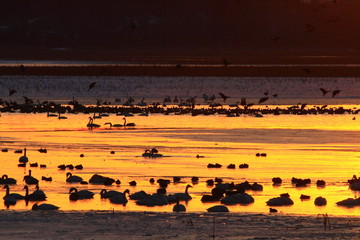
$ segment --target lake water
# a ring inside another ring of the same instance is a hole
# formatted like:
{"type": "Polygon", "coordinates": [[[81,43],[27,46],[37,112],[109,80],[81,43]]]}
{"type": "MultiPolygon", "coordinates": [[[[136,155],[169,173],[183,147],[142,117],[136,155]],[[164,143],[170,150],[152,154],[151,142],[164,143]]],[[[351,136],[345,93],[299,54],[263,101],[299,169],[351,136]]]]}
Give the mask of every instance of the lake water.
{"type": "MultiPolygon", "coordinates": [[[[191,183],[191,177],[195,176],[200,178],[199,183],[190,188],[189,192],[193,199],[186,203],[187,211],[201,212],[218,203],[202,203],[200,200],[203,194],[210,194],[211,188],[206,185],[206,180],[218,177],[227,182],[241,183],[245,181],[261,183],[264,187],[264,191],[248,191],[255,199],[254,204],[228,206],[231,212],[268,212],[266,201],[283,193],[289,193],[295,205],[288,207],[276,207],[281,212],[299,214],[311,214],[328,213],[334,215],[359,215],[360,207],[346,208],[337,206],[335,202],[351,197],[357,197],[358,193],[350,190],[346,181],[355,174],[360,175],[360,145],[359,141],[360,129],[359,119],[353,120],[354,115],[345,114],[337,115],[265,115],[261,119],[248,115],[242,115],[238,117],[228,117],[221,115],[204,116],[151,114],[147,117],[141,116],[128,117],[126,121],[137,123],[135,128],[109,128],[106,122],[123,123],[122,116],[111,115],[94,121],[102,126],[91,131],[86,127],[89,115],[81,113],[77,114],[63,114],[69,119],[59,119],[55,117],[47,117],[46,113],[31,114],[9,113],[2,113],[0,119],[0,148],[7,148],[9,152],[0,152],[1,166],[0,174],[6,174],[18,180],[18,184],[10,187],[12,192],[25,194],[23,178],[31,168],[32,175],[40,180],[39,186],[47,195],[47,202],[57,205],[63,210],[107,210],[111,209],[129,211],[172,211],[172,204],[159,207],[146,207],[137,205],[131,199],[126,206],[113,204],[100,198],[99,191],[103,189],[122,191],[129,189],[131,193],[143,190],[150,194],[156,192],[158,185],[149,183],[150,178],[164,178],[171,179],[176,176],[183,178],[179,184],[171,183],[166,190],[168,194],[184,191],[187,184],[191,183]],[[83,164],[84,170],[71,170],[74,175],[80,176],[87,181],[95,173],[121,180],[121,184],[112,186],[71,184],[65,183],[67,171],[57,170],[59,164],[83,164]],[[68,192],[71,187],[90,190],[96,193],[93,199],[73,202],[69,200],[68,192]],[[26,147],[29,163],[47,164],[46,168],[32,167],[18,168],[18,160],[21,155],[13,152],[26,147]],[[291,184],[291,177],[310,178],[313,182],[307,187],[297,188],[291,184]],[[165,157],[153,159],[141,157],[144,149],[157,148],[165,157]],[[325,197],[328,202],[326,206],[318,207],[314,205],[314,199],[319,196],[325,197]],[[279,186],[272,186],[272,177],[282,177],[283,183],[279,186]],[[224,166],[219,169],[207,169],[208,163],[219,163],[224,166]],[[320,179],[326,181],[326,186],[319,188],[315,183],[320,179]],[[311,195],[311,200],[300,201],[300,194],[311,195]],[[238,169],[241,163],[249,163],[249,169],[238,169]],[[42,176],[54,178],[52,182],[40,181],[42,176]],[[267,157],[255,157],[256,153],[267,153],[267,157]],[[128,185],[133,179],[137,182],[136,188],[128,185]],[[38,148],[47,148],[47,153],[38,152],[38,148]],[[236,165],[236,169],[225,168],[232,163],[236,165]],[[195,158],[199,154],[205,158],[195,158]],[[82,159],[79,154],[85,154],[82,159]]],[[[26,206],[25,201],[19,201],[9,209],[22,210],[31,209],[32,203],[26,206]]],[[[345,108],[355,108],[359,105],[346,105],[345,108]]],[[[0,209],[6,209],[6,205],[0,205],[0,209]]]]}

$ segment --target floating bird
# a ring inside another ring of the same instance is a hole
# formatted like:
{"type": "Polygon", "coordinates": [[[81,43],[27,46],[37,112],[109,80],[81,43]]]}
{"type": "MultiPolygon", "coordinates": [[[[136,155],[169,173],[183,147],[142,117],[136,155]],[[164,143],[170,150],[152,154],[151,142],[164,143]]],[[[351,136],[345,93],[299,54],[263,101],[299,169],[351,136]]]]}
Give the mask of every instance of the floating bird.
{"type": "Polygon", "coordinates": [[[91,117],[89,117],[89,121],[87,125],[88,128],[97,128],[101,126],[98,124],[93,123],[94,119],[91,117]]]}
{"type": "MultiPolygon", "coordinates": [[[[102,189],[100,192],[101,199],[102,198],[111,198],[119,194],[124,194],[126,193],[126,189],[124,193],[112,190],[109,191],[105,189],[102,189]]],[[[128,189],[127,191],[129,191],[128,189]]]]}
{"type": "Polygon", "coordinates": [[[124,206],[126,205],[128,201],[126,195],[130,193],[128,189],[127,188],[124,192],[124,193],[117,194],[110,198],[109,199],[111,203],[116,204],[123,204],[124,206]]]}
{"type": "Polygon", "coordinates": [[[123,118],[124,122],[124,124],[122,125],[127,126],[135,126],[135,123],[128,123],[126,122],[126,118],[123,118]]]}
{"type": "Polygon", "coordinates": [[[226,101],[226,99],[230,97],[228,96],[227,96],[224,94],[220,92],[218,93],[223,99],[225,103],[226,101]]]}
{"type": "Polygon", "coordinates": [[[24,180],[26,184],[30,185],[34,184],[38,184],[39,180],[38,180],[32,176],[31,177],[31,172],[33,171],[29,170],[29,175],[24,176],[23,182],[24,180]]]}
{"type": "Polygon", "coordinates": [[[6,193],[3,199],[5,200],[6,198],[10,198],[8,199],[12,198],[17,200],[21,199],[25,199],[26,198],[22,195],[17,193],[10,193],[10,188],[7,184],[2,188],[5,189],[6,189],[6,193]]]}
{"type": "Polygon", "coordinates": [[[44,192],[41,190],[39,190],[39,188],[38,184],[36,188],[37,190],[30,194],[29,193],[29,189],[27,185],[25,186],[24,187],[25,191],[26,189],[25,199],[29,201],[41,201],[46,200],[46,196],[44,192]]]}
{"type": "Polygon", "coordinates": [[[211,207],[206,210],[209,212],[229,212],[229,210],[226,206],[222,205],[218,205],[211,207]]]}
{"type": "Polygon", "coordinates": [[[109,128],[116,127],[124,127],[124,125],[120,124],[112,124],[111,122],[107,122],[103,125],[108,125],[111,127],[109,128]]]}
{"type": "Polygon", "coordinates": [[[38,205],[36,202],[32,207],[32,210],[46,210],[44,211],[51,210],[57,210],[60,208],[52,204],[44,204],[46,203],[38,205]]]}
{"type": "Polygon", "coordinates": [[[193,187],[189,184],[188,184],[185,189],[185,192],[183,193],[176,193],[172,195],[177,199],[181,201],[182,200],[186,200],[184,201],[190,200],[193,198],[189,195],[188,190],[190,188],[191,188],[193,187]]]}
{"type": "Polygon", "coordinates": [[[88,91],[89,91],[93,88],[95,87],[96,83],[97,82],[93,82],[91,83],[90,83],[88,87],[88,91]]]}
{"type": "Polygon", "coordinates": [[[26,148],[24,148],[24,155],[23,156],[19,158],[19,162],[21,163],[25,163],[28,162],[28,157],[26,155],[26,148]]]}
{"type": "Polygon", "coordinates": [[[17,183],[16,179],[12,178],[8,178],[8,175],[4,174],[2,177],[1,179],[0,177],[0,184],[15,184],[17,183]]]}
{"type": "Polygon", "coordinates": [[[177,199],[176,203],[173,208],[173,212],[186,212],[186,207],[182,204],[179,203],[179,199],[177,199]]]}
{"type": "Polygon", "coordinates": [[[75,175],[71,175],[73,174],[69,172],[67,173],[66,174],[66,182],[71,183],[80,182],[84,180],[80,177],[75,175]]]}
{"type": "Polygon", "coordinates": [[[89,199],[93,198],[94,194],[93,192],[86,190],[82,190],[78,191],[75,187],[71,187],[73,188],[70,188],[69,193],[70,194],[69,197],[70,200],[74,200],[74,201],[82,199],[89,199]]]}

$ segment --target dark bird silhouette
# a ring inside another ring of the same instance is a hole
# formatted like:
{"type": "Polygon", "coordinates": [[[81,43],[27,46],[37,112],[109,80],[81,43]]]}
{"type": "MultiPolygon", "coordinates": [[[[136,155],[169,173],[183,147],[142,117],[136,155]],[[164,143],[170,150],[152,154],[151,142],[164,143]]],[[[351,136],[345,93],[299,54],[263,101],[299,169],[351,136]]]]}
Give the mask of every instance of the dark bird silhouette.
{"type": "Polygon", "coordinates": [[[303,110],[305,109],[303,108],[305,108],[307,104],[305,103],[303,104],[302,104],[300,109],[303,110]]]}
{"type": "Polygon", "coordinates": [[[220,92],[218,93],[223,99],[225,103],[226,101],[226,99],[230,97],[228,96],[227,96],[224,94],[220,92]]]}
{"type": "Polygon", "coordinates": [[[260,99],[258,103],[260,104],[268,100],[270,98],[268,97],[264,97],[260,98],[260,99]]]}
{"type": "Polygon", "coordinates": [[[269,95],[269,90],[268,90],[264,92],[264,95],[267,96],[269,95]]]}
{"type": "Polygon", "coordinates": [[[93,82],[89,84],[88,91],[89,91],[93,88],[95,87],[96,83],[97,82],[93,82]]]}
{"type": "Polygon", "coordinates": [[[332,97],[334,97],[340,93],[342,91],[338,89],[336,91],[335,89],[332,93],[332,97]]]}
{"type": "Polygon", "coordinates": [[[214,94],[210,97],[209,98],[210,101],[214,101],[216,98],[214,94]]]}
{"type": "Polygon", "coordinates": [[[9,89],[9,96],[10,96],[16,93],[17,91],[14,89],[9,89]]]}
{"type": "Polygon", "coordinates": [[[244,106],[247,105],[246,100],[246,98],[241,98],[241,100],[240,105],[244,106]]]}
{"type": "Polygon", "coordinates": [[[225,67],[227,67],[230,63],[224,58],[222,61],[225,67]]]}
{"type": "Polygon", "coordinates": [[[327,94],[329,91],[323,88],[320,88],[321,93],[322,91],[323,96],[327,94]]]}
{"type": "Polygon", "coordinates": [[[274,98],[278,97],[278,94],[276,93],[272,95],[274,98]]]}
{"type": "Polygon", "coordinates": [[[209,100],[209,96],[204,93],[203,95],[202,95],[205,102],[207,102],[209,100]]]}

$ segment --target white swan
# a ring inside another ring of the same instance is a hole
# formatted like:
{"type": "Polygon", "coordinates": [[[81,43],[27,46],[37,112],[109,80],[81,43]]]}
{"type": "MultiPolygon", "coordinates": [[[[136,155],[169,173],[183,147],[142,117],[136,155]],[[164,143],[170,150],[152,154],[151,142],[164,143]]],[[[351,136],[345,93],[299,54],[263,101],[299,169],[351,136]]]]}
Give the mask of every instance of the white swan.
{"type": "Polygon", "coordinates": [[[115,196],[120,194],[121,196],[121,194],[125,195],[126,192],[130,190],[128,190],[126,191],[125,189],[124,193],[117,191],[112,190],[108,191],[106,189],[102,189],[100,193],[101,198],[111,198],[115,196]]]}
{"type": "Polygon", "coordinates": [[[3,198],[4,200],[13,198],[14,199],[18,200],[20,199],[24,199],[26,198],[22,195],[17,193],[10,193],[10,189],[8,185],[6,185],[2,188],[5,189],[6,189],[6,193],[4,197],[3,198]]]}
{"type": "Polygon", "coordinates": [[[71,183],[80,182],[84,180],[80,177],[75,175],[71,175],[73,174],[69,172],[67,173],[66,174],[66,182],[71,183]]]}
{"type": "Polygon", "coordinates": [[[26,150],[28,149],[24,148],[24,155],[19,158],[19,162],[22,163],[27,163],[29,161],[27,156],[26,155],[26,150]]]}
{"type": "Polygon", "coordinates": [[[112,124],[111,122],[107,122],[103,125],[110,125],[110,128],[115,127],[124,127],[124,125],[120,124],[112,124]]]}
{"type": "Polygon", "coordinates": [[[70,194],[69,197],[70,200],[74,200],[75,201],[81,199],[89,199],[93,198],[94,194],[93,192],[86,190],[82,190],[78,191],[76,188],[72,187],[71,189],[70,187],[69,194],[70,194]]]}
{"type": "Polygon", "coordinates": [[[26,189],[25,199],[29,201],[41,201],[46,200],[46,196],[44,192],[41,190],[39,190],[39,186],[37,184],[36,188],[37,190],[30,194],[29,195],[29,191],[28,186],[24,186],[25,191],[26,189]]]}
{"type": "Polygon", "coordinates": [[[124,124],[122,125],[127,126],[135,126],[135,123],[127,123],[126,118],[123,118],[124,122],[124,124]]]}
{"type": "Polygon", "coordinates": [[[225,206],[221,205],[218,205],[211,207],[206,210],[209,212],[229,212],[229,209],[225,206]]]}
{"type": "Polygon", "coordinates": [[[181,201],[191,200],[193,198],[189,195],[188,190],[190,188],[191,188],[193,187],[189,184],[188,184],[185,189],[185,192],[183,193],[176,193],[172,195],[170,196],[172,196],[176,199],[180,200],[181,201]]]}
{"type": "Polygon", "coordinates": [[[186,211],[186,207],[182,204],[179,203],[179,200],[176,201],[178,202],[174,205],[173,210],[173,212],[184,212],[186,211]]]}
{"type": "Polygon", "coordinates": [[[32,207],[32,210],[57,210],[60,208],[52,204],[44,204],[46,203],[38,205],[36,202],[32,207]]]}
{"type": "Polygon", "coordinates": [[[13,178],[8,178],[8,175],[4,174],[0,180],[0,184],[15,184],[18,182],[13,178]]]}
{"type": "Polygon", "coordinates": [[[91,117],[89,117],[89,121],[87,125],[88,128],[97,128],[101,126],[92,122],[95,120],[91,117]]]}
{"type": "Polygon", "coordinates": [[[126,205],[128,201],[126,195],[127,194],[131,193],[130,192],[127,188],[123,193],[117,194],[110,198],[109,199],[111,203],[116,204],[123,204],[124,206],[126,205]]]}
{"type": "Polygon", "coordinates": [[[38,184],[39,180],[37,179],[32,176],[31,177],[31,172],[33,171],[29,170],[29,175],[24,176],[23,182],[24,180],[26,184],[30,185],[34,184],[38,184]]]}

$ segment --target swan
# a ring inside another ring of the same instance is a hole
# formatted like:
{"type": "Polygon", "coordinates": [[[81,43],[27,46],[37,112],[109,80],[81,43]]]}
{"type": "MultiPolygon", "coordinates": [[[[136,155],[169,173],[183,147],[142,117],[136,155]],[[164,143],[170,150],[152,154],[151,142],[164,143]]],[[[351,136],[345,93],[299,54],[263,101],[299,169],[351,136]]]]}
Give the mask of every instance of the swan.
{"type": "Polygon", "coordinates": [[[32,176],[31,175],[31,170],[29,170],[29,175],[24,176],[23,182],[24,180],[26,184],[30,185],[34,184],[38,184],[39,180],[35,178],[32,176]]]}
{"type": "Polygon", "coordinates": [[[19,162],[21,163],[25,163],[28,162],[28,157],[26,155],[26,150],[28,149],[24,148],[24,155],[19,158],[19,162]]]}
{"type": "Polygon", "coordinates": [[[166,205],[170,202],[168,202],[168,197],[164,195],[160,194],[151,194],[153,195],[149,195],[146,197],[137,201],[136,202],[137,205],[148,206],[148,207],[157,206],[161,206],[166,205]]]}
{"type": "Polygon", "coordinates": [[[93,192],[86,190],[82,190],[78,191],[76,188],[72,187],[71,189],[70,187],[69,194],[70,194],[69,197],[70,200],[74,200],[75,201],[81,199],[89,199],[93,198],[94,194],[93,192]]]}
{"type": "Polygon", "coordinates": [[[242,193],[240,194],[236,194],[228,196],[225,197],[221,199],[221,203],[224,204],[230,204],[228,205],[235,204],[249,204],[254,202],[254,198],[248,194],[246,193],[242,193]]]}
{"type": "Polygon", "coordinates": [[[120,124],[112,124],[111,122],[107,122],[103,125],[110,125],[110,128],[115,127],[124,127],[124,125],[120,124]]]}
{"type": "Polygon", "coordinates": [[[139,200],[144,198],[150,195],[148,194],[144,191],[142,191],[144,190],[140,191],[130,195],[129,198],[132,200],[139,200]]]}
{"type": "Polygon", "coordinates": [[[144,153],[141,155],[144,157],[154,158],[163,157],[163,155],[158,153],[158,150],[156,148],[152,148],[151,152],[149,149],[146,149],[144,153]]]}
{"type": "Polygon", "coordinates": [[[61,113],[58,113],[58,119],[67,119],[67,117],[65,116],[61,116],[61,113]]]}
{"type": "Polygon", "coordinates": [[[29,201],[41,201],[46,200],[46,196],[44,192],[40,190],[39,191],[39,187],[37,184],[36,188],[37,190],[30,194],[29,195],[29,190],[28,186],[24,186],[25,191],[26,189],[25,199],[29,201]]]}
{"type": "Polygon", "coordinates": [[[128,201],[126,197],[126,193],[129,194],[130,192],[127,188],[123,193],[117,194],[110,198],[109,199],[111,203],[116,204],[123,204],[124,206],[126,205],[128,201]]]}
{"type": "Polygon", "coordinates": [[[218,205],[211,207],[206,210],[209,212],[229,212],[229,209],[225,206],[221,205],[218,205]]]}
{"type": "Polygon", "coordinates": [[[176,201],[178,202],[174,205],[173,210],[173,212],[184,212],[186,211],[186,207],[182,204],[179,203],[179,200],[176,201]]]}
{"type": "MultiPolygon", "coordinates": [[[[117,191],[112,190],[108,191],[106,189],[102,189],[100,193],[101,198],[111,198],[119,194],[121,194],[125,195],[126,190],[125,189],[124,193],[117,191]]],[[[128,189],[127,191],[129,191],[128,189]]]]}
{"type": "Polygon", "coordinates": [[[188,184],[185,189],[185,192],[183,193],[176,193],[170,196],[174,196],[177,199],[181,201],[182,200],[190,200],[193,198],[189,195],[188,190],[190,188],[191,188],[193,187],[189,184],[188,184]]]}
{"type": "Polygon", "coordinates": [[[22,195],[17,193],[11,193],[10,195],[10,189],[8,185],[6,185],[2,188],[5,189],[6,189],[6,193],[4,197],[3,198],[4,200],[13,198],[14,199],[18,200],[19,199],[24,199],[26,198],[22,195]]]}
{"type": "Polygon", "coordinates": [[[101,126],[92,122],[95,120],[91,117],[89,117],[89,121],[87,125],[88,128],[97,128],[101,126]]]}
{"type": "Polygon", "coordinates": [[[113,178],[105,177],[101,175],[97,174],[95,174],[90,178],[89,183],[94,184],[111,185],[116,181],[113,178]]]}
{"type": "Polygon", "coordinates": [[[266,202],[268,206],[287,206],[292,205],[295,203],[288,197],[276,197],[271,199],[266,202]]]}
{"type": "Polygon", "coordinates": [[[124,124],[122,125],[127,126],[135,126],[135,123],[128,123],[126,122],[126,118],[123,118],[124,122],[124,124]]]}
{"type": "Polygon", "coordinates": [[[58,114],[55,114],[47,112],[47,117],[58,117],[58,114]]]}
{"type": "Polygon", "coordinates": [[[80,177],[75,175],[71,175],[73,174],[69,172],[67,173],[66,174],[66,178],[67,176],[66,182],[71,183],[80,182],[84,180],[80,177]]]}
{"type": "Polygon", "coordinates": [[[57,210],[60,208],[52,204],[44,204],[46,203],[38,205],[36,202],[32,207],[32,210],[57,210]]]}
{"type": "Polygon", "coordinates": [[[0,180],[0,184],[15,184],[18,182],[13,178],[8,178],[8,175],[4,174],[0,180]]]}

